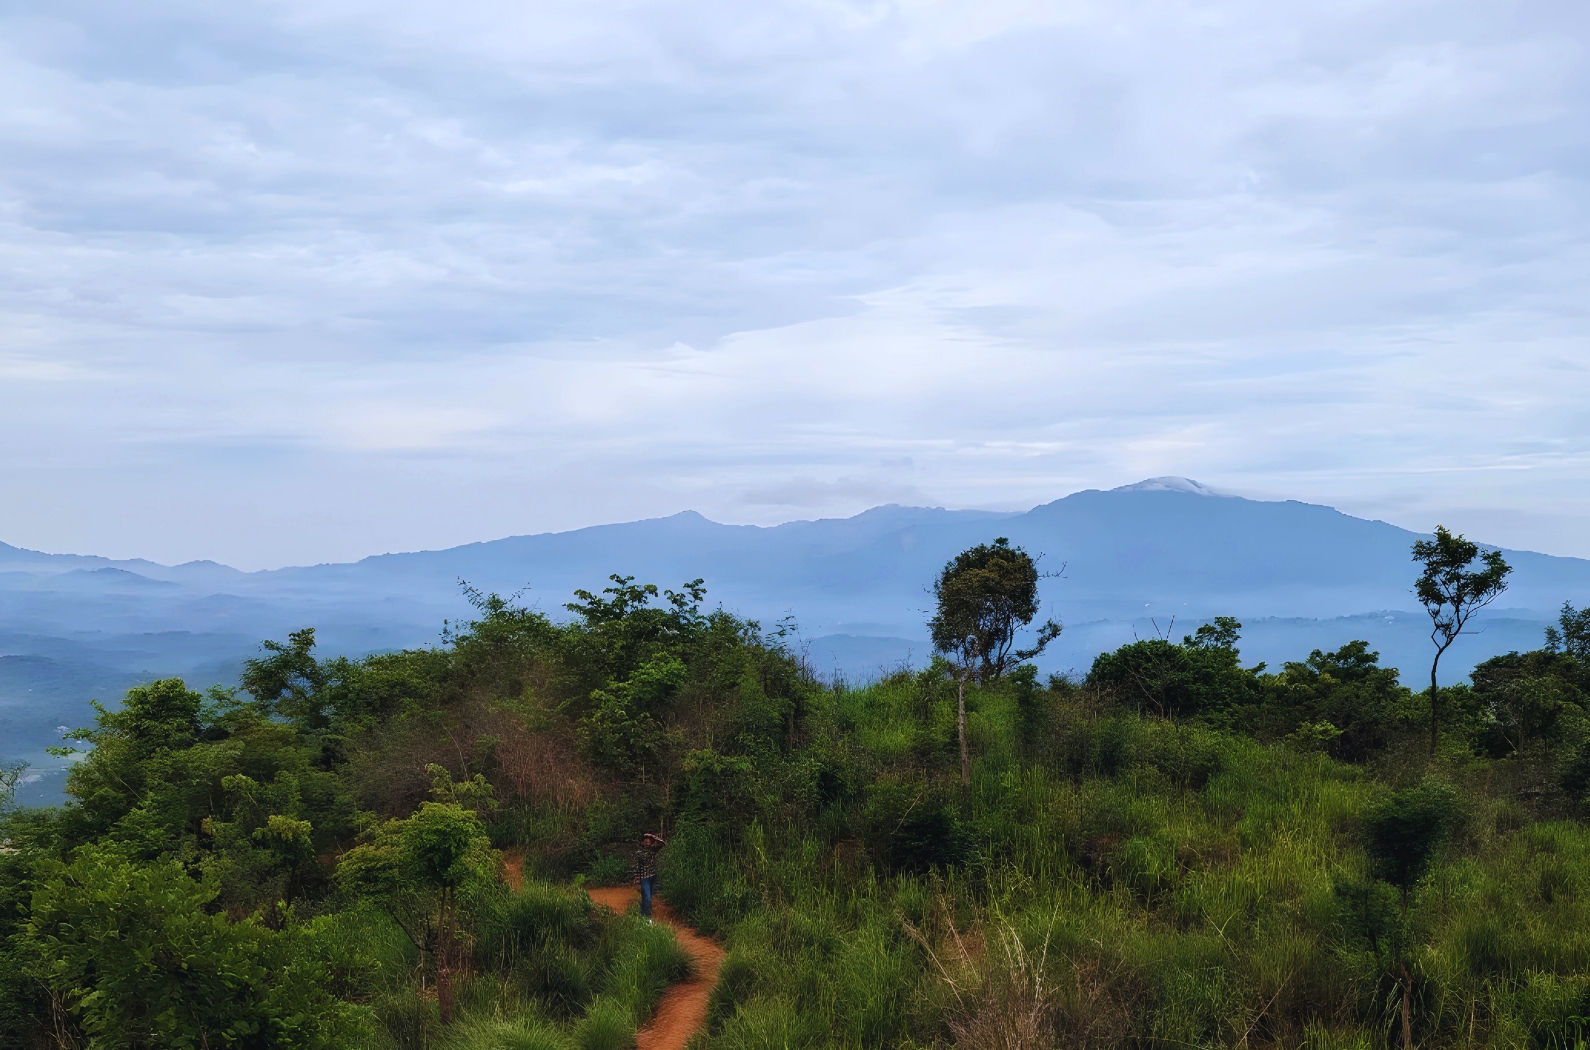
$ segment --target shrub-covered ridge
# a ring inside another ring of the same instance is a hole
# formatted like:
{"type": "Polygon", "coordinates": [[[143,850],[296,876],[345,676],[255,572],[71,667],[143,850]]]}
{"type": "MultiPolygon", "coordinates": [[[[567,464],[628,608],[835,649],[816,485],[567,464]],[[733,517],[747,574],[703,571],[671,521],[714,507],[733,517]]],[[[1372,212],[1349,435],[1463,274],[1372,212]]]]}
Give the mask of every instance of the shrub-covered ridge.
{"type": "Polygon", "coordinates": [[[1219,619],[1180,642],[1153,638],[1100,657],[1085,679],[1040,681],[1029,664],[958,681],[944,662],[854,689],[822,682],[800,660],[794,635],[704,610],[699,580],[673,593],[617,577],[601,594],[578,592],[562,624],[489,595],[434,648],[358,659],[316,659],[312,630],[266,645],[235,689],[198,694],[176,680],[147,683],[75,736],[92,744],[72,772],[66,807],[8,812],[0,861],[0,1043],[22,1047],[623,1047],[688,961],[664,929],[592,906],[577,884],[626,881],[640,831],[663,830],[662,890],[672,905],[728,946],[704,1041],[708,1047],[890,1047],[1583,1046],[1590,1012],[1590,836],[1583,822],[1590,766],[1589,672],[1573,610],[1542,651],[1498,657],[1437,698],[1443,735],[1430,755],[1428,694],[1415,695],[1360,642],[1272,669],[1242,666],[1237,622],[1219,619]],[[964,687],[969,783],[962,783],[958,685],[964,687]],[[518,891],[502,880],[504,850],[526,872],[518,891]]]}

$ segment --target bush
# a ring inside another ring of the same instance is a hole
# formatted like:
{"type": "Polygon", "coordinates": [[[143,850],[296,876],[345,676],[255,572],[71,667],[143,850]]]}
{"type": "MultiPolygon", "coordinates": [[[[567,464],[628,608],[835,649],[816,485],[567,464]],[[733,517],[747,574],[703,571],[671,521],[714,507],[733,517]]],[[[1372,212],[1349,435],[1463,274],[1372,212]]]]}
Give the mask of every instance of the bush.
{"type": "Polygon", "coordinates": [[[1378,876],[1402,891],[1404,895],[1429,869],[1456,816],[1456,795],[1449,786],[1436,783],[1428,783],[1395,794],[1371,812],[1365,822],[1366,846],[1378,876]]]}
{"type": "Polygon", "coordinates": [[[220,891],[214,883],[195,883],[175,860],[138,867],[107,847],[82,847],[71,865],[61,865],[35,893],[25,934],[46,981],[92,1041],[110,1046],[155,1044],[179,1048],[244,1043],[262,1047],[335,1048],[346,1044],[361,1013],[328,994],[329,974],[306,933],[294,929],[278,934],[252,919],[234,923],[206,909],[220,891]]]}
{"type": "Polygon", "coordinates": [[[633,877],[633,864],[618,854],[599,852],[587,870],[586,880],[589,885],[601,887],[623,885],[633,877]]]}

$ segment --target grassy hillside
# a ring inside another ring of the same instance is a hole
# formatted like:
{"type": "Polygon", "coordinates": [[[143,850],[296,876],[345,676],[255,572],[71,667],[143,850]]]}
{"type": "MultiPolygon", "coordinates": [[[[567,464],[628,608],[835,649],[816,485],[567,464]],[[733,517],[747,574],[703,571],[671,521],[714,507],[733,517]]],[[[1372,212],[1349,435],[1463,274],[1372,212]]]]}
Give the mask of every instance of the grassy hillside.
{"type": "Polygon", "coordinates": [[[316,660],[309,632],[270,645],[233,692],[192,693],[175,680],[138,687],[90,733],[95,750],[73,768],[66,807],[7,814],[0,865],[0,1044],[23,1047],[621,1048],[687,960],[664,929],[594,908],[576,886],[626,880],[641,830],[663,830],[662,892],[674,907],[729,946],[703,1043],[709,1047],[1370,1047],[1417,1046],[1581,1048],[1590,1028],[1590,732],[1584,647],[1498,658],[1440,697],[1444,737],[1430,754],[1427,695],[1410,693],[1359,644],[1275,668],[1244,668],[1228,636],[1138,642],[1100,658],[1085,678],[1042,681],[1026,667],[969,694],[972,782],[961,785],[952,683],[943,664],[852,690],[817,680],[779,632],[702,610],[699,589],[660,593],[620,580],[600,595],[578,594],[567,626],[489,597],[436,648],[348,660],[316,660]],[[517,892],[504,885],[504,857],[527,876],[517,892]]]}

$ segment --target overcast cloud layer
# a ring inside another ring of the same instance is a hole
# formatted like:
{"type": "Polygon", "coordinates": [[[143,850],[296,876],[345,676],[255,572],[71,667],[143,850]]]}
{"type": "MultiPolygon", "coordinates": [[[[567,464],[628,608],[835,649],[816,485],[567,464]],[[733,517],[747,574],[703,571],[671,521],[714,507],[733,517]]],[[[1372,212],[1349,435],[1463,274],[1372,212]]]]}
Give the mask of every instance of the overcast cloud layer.
{"type": "Polygon", "coordinates": [[[1505,545],[1590,557],[1590,62],[1590,8],[1581,2],[1137,3],[485,2],[76,3],[0,3],[0,540],[36,548],[271,567],[697,509],[719,520],[761,522],[850,513],[884,501],[1021,509],[1074,491],[1174,473],[1245,495],[1309,500],[1423,529],[1438,521],[1505,545]]]}

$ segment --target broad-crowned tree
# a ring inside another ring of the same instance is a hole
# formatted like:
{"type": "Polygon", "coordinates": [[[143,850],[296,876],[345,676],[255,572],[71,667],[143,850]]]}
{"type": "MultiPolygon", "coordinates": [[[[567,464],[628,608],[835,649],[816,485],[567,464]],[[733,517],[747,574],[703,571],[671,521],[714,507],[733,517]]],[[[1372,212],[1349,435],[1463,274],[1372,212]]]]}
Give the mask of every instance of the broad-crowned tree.
{"type": "Polygon", "coordinates": [[[962,784],[970,784],[970,763],[966,729],[965,686],[969,677],[985,683],[999,678],[1011,667],[1037,655],[1061,633],[1061,625],[1050,619],[1041,626],[1032,648],[1014,649],[1017,632],[1032,622],[1039,610],[1037,584],[1041,576],[1034,559],[1020,547],[1013,547],[1002,537],[966,550],[947,563],[934,585],[937,610],[929,625],[934,649],[951,657],[956,666],[958,727],[962,784]]]}
{"type": "Polygon", "coordinates": [[[1477,544],[1438,525],[1433,539],[1416,541],[1412,549],[1413,559],[1422,565],[1422,571],[1415,584],[1415,593],[1432,619],[1432,641],[1436,647],[1430,678],[1430,747],[1433,756],[1438,746],[1438,709],[1437,670],[1440,658],[1462,632],[1473,614],[1493,601],[1506,589],[1506,578],[1512,571],[1498,549],[1481,552],[1477,544]],[[1481,567],[1471,568],[1477,560],[1481,567]]]}

